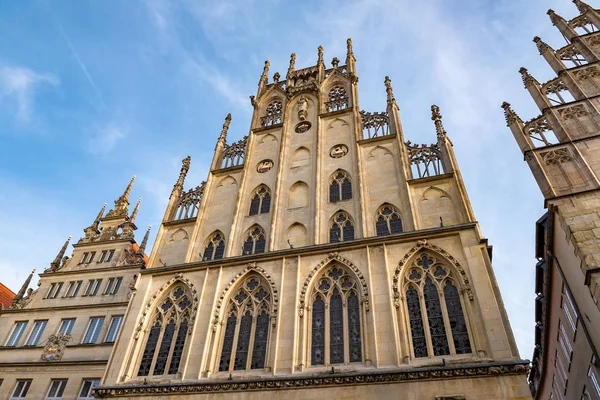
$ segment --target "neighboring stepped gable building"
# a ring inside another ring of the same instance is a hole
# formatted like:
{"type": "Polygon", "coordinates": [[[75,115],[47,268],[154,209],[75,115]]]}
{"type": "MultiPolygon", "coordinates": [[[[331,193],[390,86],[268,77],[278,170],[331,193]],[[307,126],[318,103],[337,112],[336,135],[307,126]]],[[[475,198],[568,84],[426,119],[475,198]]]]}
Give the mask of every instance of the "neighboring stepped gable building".
{"type": "Polygon", "coordinates": [[[135,221],[139,206],[139,201],[130,216],[128,209],[133,178],[125,192],[115,203],[115,207],[104,216],[104,206],[90,227],[84,228],[85,236],[73,245],[74,249],[71,257],[66,256],[70,238],[65,243],[48,269],[39,275],[39,288],[35,290],[29,288],[35,270],[30,274],[8,309],[0,313],[0,399],[92,399],[92,389],[100,383],[114,344],[120,332],[135,279],[147,261],[144,251],[148,238],[148,231],[141,245],[137,245],[134,239],[135,221]]]}
{"type": "Polygon", "coordinates": [[[536,255],[539,261],[536,267],[535,346],[529,382],[535,399],[600,399],[600,360],[598,356],[600,343],[600,113],[600,12],[582,1],[574,0],[581,14],[568,22],[549,9],[550,19],[567,41],[567,45],[555,51],[538,37],[534,39],[540,53],[546,60],[557,76],[541,85],[524,67],[520,71],[526,88],[541,111],[541,115],[524,123],[507,103],[503,103],[506,119],[543,194],[548,212],[537,222],[536,255]]]}
{"type": "Polygon", "coordinates": [[[142,270],[123,327],[101,385],[94,393],[101,398],[153,398],[160,396],[194,398],[393,399],[530,399],[526,378],[529,362],[520,359],[491,264],[491,248],[480,232],[438,107],[431,107],[438,142],[419,146],[405,141],[390,79],[386,77],[387,109],[379,113],[359,111],[356,63],[350,39],[345,62],[334,57],[331,68],[326,67],[320,47],[316,66],[296,70],[294,53],[284,80],[277,72],[269,84],[267,61],[256,94],[251,99],[254,110],[249,135],[234,143],[227,143],[227,133],[232,117],[228,115],[218,140],[208,179],[195,189],[183,190],[191,158],[184,158],[180,176],[174,186],[147,269],[142,270]]]}

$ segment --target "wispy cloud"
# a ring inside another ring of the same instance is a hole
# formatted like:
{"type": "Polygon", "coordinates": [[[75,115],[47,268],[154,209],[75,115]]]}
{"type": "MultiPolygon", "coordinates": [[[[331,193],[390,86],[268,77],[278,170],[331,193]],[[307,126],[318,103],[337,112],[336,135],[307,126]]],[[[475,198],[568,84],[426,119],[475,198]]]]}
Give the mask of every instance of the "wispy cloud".
{"type": "Polygon", "coordinates": [[[13,101],[16,108],[16,118],[18,121],[28,123],[31,119],[34,107],[34,97],[36,89],[40,86],[45,85],[50,85],[54,86],[59,85],[60,81],[55,75],[47,73],[39,73],[25,67],[0,64],[0,104],[13,101]]]}
{"type": "Polygon", "coordinates": [[[91,154],[103,156],[112,152],[120,141],[127,136],[128,129],[114,122],[111,122],[106,125],[96,130],[88,144],[88,150],[91,154]]]}

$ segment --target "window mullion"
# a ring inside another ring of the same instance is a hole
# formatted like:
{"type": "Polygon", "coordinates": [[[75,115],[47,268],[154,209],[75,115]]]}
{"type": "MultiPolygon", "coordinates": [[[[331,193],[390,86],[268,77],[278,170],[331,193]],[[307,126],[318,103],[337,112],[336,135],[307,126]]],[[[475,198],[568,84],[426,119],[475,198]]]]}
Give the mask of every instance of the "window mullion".
{"type": "Polygon", "coordinates": [[[232,344],[232,349],[230,359],[229,368],[229,372],[232,372],[234,368],[235,360],[237,349],[237,343],[239,338],[239,334],[241,323],[241,318],[243,317],[244,305],[241,305],[238,310],[236,317],[237,318],[234,336],[232,344]]]}
{"type": "Polygon", "coordinates": [[[312,305],[314,301],[314,297],[308,304],[306,308],[306,312],[305,314],[307,319],[306,320],[307,329],[305,330],[306,334],[306,349],[305,354],[307,354],[305,367],[312,365],[312,331],[313,327],[312,323],[313,319],[312,314],[312,305]]]}
{"type": "Polygon", "coordinates": [[[450,327],[450,323],[447,310],[445,298],[443,290],[438,289],[438,293],[440,301],[440,305],[442,312],[443,321],[450,352],[450,355],[456,355],[456,350],[454,345],[454,341],[452,331],[450,327]]]}
{"type": "Polygon", "coordinates": [[[174,327],[173,337],[168,351],[168,355],[166,360],[165,363],[165,371],[164,375],[167,375],[170,368],[171,361],[173,353],[174,346],[175,346],[177,341],[179,329],[179,327],[181,323],[181,319],[179,315],[176,315],[176,323],[174,327]]]}
{"type": "Polygon", "coordinates": [[[330,364],[330,327],[331,329],[330,320],[330,303],[331,291],[324,296],[325,306],[325,321],[324,328],[325,326],[324,333],[325,340],[324,359],[324,365],[327,366],[330,364]]]}
{"type": "Polygon", "coordinates": [[[426,340],[428,357],[432,358],[434,354],[432,341],[427,312],[425,299],[423,289],[423,284],[418,289],[419,296],[419,300],[421,305],[421,314],[423,325],[424,332],[426,340]]]}
{"type": "Polygon", "coordinates": [[[153,376],[154,371],[156,362],[157,362],[157,358],[160,352],[160,347],[162,343],[162,341],[168,322],[166,323],[164,316],[163,319],[161,323],[161,330],[156,346],[151,365],[149,371],[148,376],[153,376]]]}
{"type": "MultiPolygon", "coordinates": [[[[246,367],[245,369],[247,370],[251,369],[251,365],[253,353],[253,349],[255,337],[255,333],[257,324],[257,317],[259,312],[258,305],[256,306],[253,312],[251,329],[250,334],[250,338],[248,348],[246,367]]],[[[265,357],[266,355],[266,349],[265,351],[265,357]]]]}
{"type": "Polygon", "coordinates": [[[342,313],[343,325],[342,330],[343,328],[344,346],[344,364],[348,364],[350,359],[349,352],[349,332],[348,311],[347,302],[348,296],[348,292],[344,295],[340,288],[340,293],[342,296],[342,313]]]}

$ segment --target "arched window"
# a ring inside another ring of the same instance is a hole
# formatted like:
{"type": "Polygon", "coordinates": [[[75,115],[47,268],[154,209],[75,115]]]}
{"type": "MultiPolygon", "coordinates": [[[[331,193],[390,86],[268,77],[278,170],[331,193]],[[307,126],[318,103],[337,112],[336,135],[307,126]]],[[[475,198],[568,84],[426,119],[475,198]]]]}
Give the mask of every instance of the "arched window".
{"type": "Polygon", "coordinates": [[[280,124],[282,121],[282,102],[278,100],[275,100],[268,105],[265,112],[265,115],[260,118],[260,122],[262,127],[272,126],[273,125],[280,124]]]}
{"type": "Polygon", "coordinates": [[[225,243],[224,236],[221,232],[216,232],[210,237],[204,251],[203,256],[203,261],[222,259],[224,254],[225,247],[225,243]]]}
{"type": "Polygon", "coordinates": [[[354,227],[351,220],[349,215],[346,212],[340,211],[332,217],[330,232],[330,243],[352,240],[354,239],[354,227]]]}
{"type": "Polygon", "coordinates": [[[313,291],[310,323],[311,341],[311,365],[324,365],[363,361],[363,355],[361,325],[361,311],[357,281],[344,267],[335,264],[328,268],[316,281],[313,291]]]}
{"type": "Polygon", "coordinates": [[[226,321],[219,365],[219,371],[261,369],[265,367],[269,335],[270,318],[272,311],[272,298],[269,286],[259,274],[251,274],[243,280],[241,287],[232,293],[236,293],[229,301],[226,313],[226,321]]]}
{"type": "Polygon", "coordinates": [[[263,228],[259,226],[254,226],[250,231],[247,236],[243,246],[243,255],[257,254],[265,252],[266,240],[266,236],[263,228]]]}
{"type": "Polygon", "coordinates": [[[472,352],[468,330],[458,290],[448,268],[433,256],[427,253],[422,253],[407,271],[405,278],[408,282],[406,289],[406,303],[414,356],[414,358],[461,354],[467,354],[472,352]],[[440,292],[443,292],[444,299],[440,299],[440,292]]]}
{"type": "Polygon", "coordinates": [[[352,198],[352,187],[350,179],[347,173],[343,171],[339,171],[333,174],[330,184],[330,202],[335,202],[343,200],[348,200],[352,198]]]}
{"type": "Polygon", "coordinates": [[[346,109],[348,106],[348,97],[345,89],[341,86],[335,86],[330,90],[329,95],[329,101],[326,102],[327,111],[332,112],[346,109]]]}
{"type": "Polygon", "coordinates": [[[184,285],[175,285],[161,301],[154,311],[151,324],[138,370],[138,376],[174,375],[178,372],[188,333],[192,301],[189,291],[184,285]]]}
{"type": "Polygon", "coordinates": [[[386,205],[381,206],[377,212],[376,227],[376,232],[377,236],[383,236],[397,233],[401,233],[403,230],[402,224],[398,210],[394,207],[388,204],[384,204],[386,205]]]}
{"type": "Polygon", "coordinates": [[[265,186],[261,186],[256,189],[252,197],[250,207],[249,215],[254,215],[266,213],[270,212],[271,197],[269,189],[265,186]]]}

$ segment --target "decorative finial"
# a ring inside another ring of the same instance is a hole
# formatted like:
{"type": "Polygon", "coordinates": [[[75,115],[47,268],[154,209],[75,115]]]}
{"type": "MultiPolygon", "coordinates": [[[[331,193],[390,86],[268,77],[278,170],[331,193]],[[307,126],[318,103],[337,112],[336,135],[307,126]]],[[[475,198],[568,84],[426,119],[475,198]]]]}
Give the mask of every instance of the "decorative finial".
{"type": "Polygon", "coordinates": [[[511,105],[507,102],[503,102],[501,106],[504,110],[505,119],[508,127],[509,126],[515,122],[523,122],[520,118],[511,107],[511,105]]]}
{"type": "Polygon", "coordinates": [[[137,216],[142,198],[140,197],[129,219],[129,221],[130,223],[134,223],[137,216]]]}
{"type": "Polygon", "coordinates": [[[317,64],[320,65],[324,65],[323,57],[323,53],[324,49],[321,45],[319,45],[318,50],[318,60],[317,64]]]}
{"type": "Polygon", "coordinates": [[[12,305],[14,305],[18,303],[24,296],[27,290],[32,279],[34,272],[35,274],[36,269],[34,268],[26,280],[17,294],[13,299],[12,301],[12,305]]]}
{"type": "Polygon", "coordinates": [[[57,255],[54,260],[50,264],[50,269],[51,271],[55,271],[59,269],[62,260],[68,247],[68,245],[72,237],[70,235],[67,240],[65,242],[57,255]]]}
{"type": "Polygon", "coordinates": [[[522,66],[519,70],[520,73],[524,84],[526,89],[529,85],[535,85],[540,86],[539,82],[532,76],[529,74],[527,69],[523,67],[522,66]]]}
{"type": "Polygon", "coordinates": [[[226,140],[228,131],[230,123],[232,118],[231,113],[228,113],[223,124],[221,133],[220,134],[219,138],[220,142],[222,140],[225,144],[226,140]]]}
{"type": "Polygon", "coordinates": [[[296,53],[292,53],[290,57],[290,62],[288,70],[288,75],[295,70],[296,53]]]}
{"type": "Polygon", "coordinates": [[[351,38],[348,38],[347,41],[347,55],[348,57],[352,56],[352,57],[354,56],[353,51],[353,46],[351,38]]]}
{"type": "Polygon", "coordinates": [[[436,128],[436,131],[438,138],[446,137],[446,135],[447,135],[442,123],[442,116],[439,108],[436,104],[431,106],[432,115],[431,119],[433,120],[436,128]]]}
{"type": "Polygon", "coordinates": [[[270,65],[270,64],[269,60],[266,60],[264,64],[263,72],[260,80],[263,81],[264,79],[265,83],[266,83],[268,79],[268,73],[270,65]]]}
{"type": "Polygon", "coordinates": [[[278,83],[281,76],[279,72],[277,72],[273,75],[273,79],[275,84],[278,83]]]}
{"type": "Polygon", "coordinates": [[[334,69],[337,69],[339,65],[340,60],[336,57],[334,57],[331,62],[334,69]]]}
{"type": "Polygon", "coordinates": [[[123,194],[114,202],[115,208],[109,211],[106,217],[123,216],[128,216],[128,210],[127,206],[130,204],[128,199],[131,191],[132,186],[136,178],[134,174],[123,194]]]}
{"type": "Polygon", "coordinates": [[[390,105],[395,104],[395,99],[393,94],[393,90],[389,76],[386,76],[384,81],[386,89],[387,97],[387,104],[390,105]]]}
{"type": "Polygon", "coordinates": [[[540,54],[541,55],[548,51],[552,51],[552,49],[549,45],[544,42],[543,42],[541,38],[537,36],[535,36],[533,40],[536,44],[540,54]]]}
{"type": "Polygon", "coordinates": [[[91,227],[92,229],[97,230],[99,226],[100,222],[104,214],[107,204],[108,203],[104,203],[103,206],[98,214],[91,227]]]}
{"type": "Polygon", "coordinates": [[[554,12],[554,10],[550,9],[547,12],[547,16],[548,14],[550,18],[552,23],[556,26],[559,23],[565,20],[563,18],[554,12]]]}
{"type": "Polygon", "coordinates": [[[147,230],[141,243],[138,250],[138,253],[142,255],[146,252],[145,251],[149,237],[149,236],[152,226],[150,225],[147,230]]]}
{"type": "Polygon", "coordinates": [[[584,2],[581,0],[573,0],[573,2],[576,6],[581,14],[583,14],[593,9],[592,8],[589,4],[588,4],[584,2]]]}
{"type": "Polygon", "coordinates": [[[189,170],[191,161],[191,158],[192,157],[188,156],[182,160],[182,166],[180,172],[179,178],[177,180],[176,184],[174,185],[173,192],[177,191],[181,192],[183,190],[184,182],[186,175],[189,170]]]}

